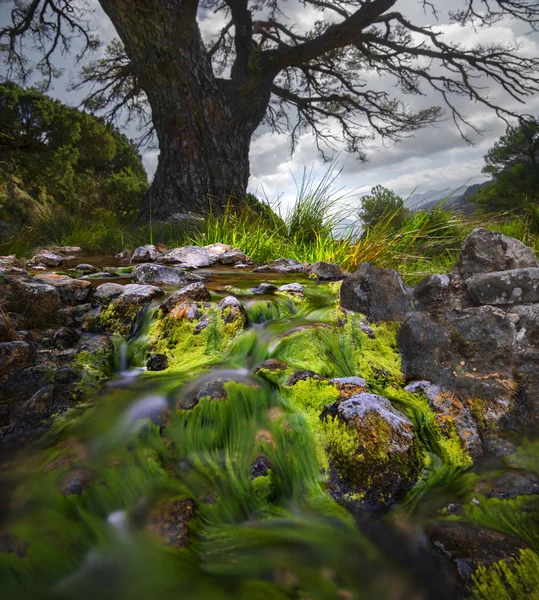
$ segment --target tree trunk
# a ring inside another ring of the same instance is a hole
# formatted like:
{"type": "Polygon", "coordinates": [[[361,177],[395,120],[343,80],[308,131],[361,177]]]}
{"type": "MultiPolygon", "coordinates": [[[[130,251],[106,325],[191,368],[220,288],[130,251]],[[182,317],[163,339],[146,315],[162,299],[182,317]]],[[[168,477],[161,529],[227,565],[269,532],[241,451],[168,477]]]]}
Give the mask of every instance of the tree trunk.
{"type": "Polygon", "coordinates": [[[271,81],[266,82],[242,97],[237,97],[237,88],[214,77],[210,59],[203,43],[196,21],[197,2],[192,0],[123,0],[99,0],[119,33],[138,79],[148,98],[152,111],[152,118],[159,141],[160,153],[157,170],[151,187],[141,209],[139,220],[144,222],[151,218],[163,220],[176,213],[195,212],[199,213],[220,212],[229,200],[241,201],[245,193],[249,175],[249,149],[251,136],[263,117],[271,94],[271,81]]]}

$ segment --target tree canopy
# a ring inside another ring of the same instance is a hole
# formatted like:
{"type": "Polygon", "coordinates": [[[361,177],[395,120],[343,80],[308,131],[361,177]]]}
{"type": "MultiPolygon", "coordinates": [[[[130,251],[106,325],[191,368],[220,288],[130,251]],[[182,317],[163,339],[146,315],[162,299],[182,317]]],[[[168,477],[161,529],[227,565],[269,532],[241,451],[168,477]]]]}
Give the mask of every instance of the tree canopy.
{"type": "Polygon", "coordinates": [[[35,212],[46,206],[56,206],[72,211],[84,212],[99,208],[113,209],[120,216],[134,216],[147,189],[147,177],[136,146],[117,130],[98,118],[65,105],[35,90],[26,90],[14,84],[0,85],[0,181],[8,193],[3,196],[11,211],[11,217],[18,217],[23,221],[30,221],[35,212]]]}
{"type": "MultiPolygon", "coordinates": [[[[103,56],[83,70],[82,82],[93,86],[86,105],[116,117],[123,108],[147,122],[151,115],[162,153],[150,195],[157,213],[167,214],[181,206],[197,208],[203,205],[198,195],[222,196],[246,187],[248,175],[248,153],[251,136],[262,122],[272,131],[289,133],[293,150],[303,130],[313,131],[319,151],[326,156],[330,148],[343,145],[362,159],[372,139],[399,140],[448,114],[466,140],[478,127],[467,117],[459,96],[492,110],[503,120],[517,113],[506,100],[507,96],[525,111],[525,101],[539,91],[539,57],[527,55],[521,47],[495,40],[488,43],[459,43],[448,37],[440,22],[483,29],[510,18],[525,23],[530,30],[539,30],[539,5],[536,0],[461,0],[452,3],[422,0],[425,17],[418,22],[396,8],[397,0],[296,0],[303,7],[315,12],[316,18],[312,27],[292,22],[287,15],[294,3],[281,0],[98,0],[120,35],[103,56]],[[222,27],[210,42],[202,40],[199,24],[213,12],[222,19],[222,27]],[[434,101],[412,109],[406,96],[433,96],[434,101]],[[505,100],[495,101],[489,90],[505,93],[505,100]]],[[[69,50],[73,36],[81,36],[84,42],[79,57],[99,44],[88,24],[89,3],[72,0],[14,0],[11,23],[0,29],[0,38],[9,67],[23,78],[29,72],[24,49],[33,44],[41,54],[37,67],[48,83],[55,74],[54,52],[69,50]]]]}
{"type": "Polygon", "coordinates": [[[485,165],[482,172],[490,174],[494,177],[493,181],[481,187],[478,192],[471,200],[487,211],[512,211],[529,217],[533,223],[533,227],[539,230],[539,119],[524,119],[517,125],[510,125],[505,133],[493,146],[485,156],[485,165]]]}
{"type": "Polygon", "coordinates": [[[405,218],[408,216],[409,212],[405,207],[403,198],[399,196],[392,191],[380,185],[373,187],[370,194],[366,195],[361,198],[361,205],[358,211],[358,215],[363,224],[367,229],[372,228],[382,221],[387,221],[387,225],[396,229],[400,228],[405,218]]]}

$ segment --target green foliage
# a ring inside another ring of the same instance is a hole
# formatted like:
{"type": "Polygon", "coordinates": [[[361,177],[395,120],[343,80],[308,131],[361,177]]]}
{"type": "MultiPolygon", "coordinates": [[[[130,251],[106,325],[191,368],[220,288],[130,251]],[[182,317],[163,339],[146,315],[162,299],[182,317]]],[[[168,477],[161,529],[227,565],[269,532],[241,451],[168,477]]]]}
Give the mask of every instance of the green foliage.
{"type": "Polygon", "coordinates": [[[383,222],[395,229],[399,229],[403,223],[408,214],[408,210],[405,208],[403,199],[392,191],[380,185],[371,188],[371,194],[363,196],[361,200],[361,206],[358,212],[359,218],[367,229],[373,228],[381,222],[383,222]]]}
{"type": "Polygon", "coordinates": [[[134,215],[147,189],[147,178],[137,149],[126,137],[100,119],[63,104],[31,89],[26,90],[10,82],[0,86],[0,181],[4,192],[0,197],[0,217],[17,223],[34,224],[40,216],[51,214],[53,209],[90,216],[98,208],[108,209],[125,219],[134,215]]]}
{"type": "Polygon", "coordinates": [[[477,193],[471,200],[477,204],[487,212],[512,210],[519,214],[524,216],[531,231],[535,233],[539,232],[539,119],[522,120],[518,126],[509,126],[506,133],[488,152],[485,156],[485,166],[482,171],[494,176],[493,182],[479,189],[477,193]]]}

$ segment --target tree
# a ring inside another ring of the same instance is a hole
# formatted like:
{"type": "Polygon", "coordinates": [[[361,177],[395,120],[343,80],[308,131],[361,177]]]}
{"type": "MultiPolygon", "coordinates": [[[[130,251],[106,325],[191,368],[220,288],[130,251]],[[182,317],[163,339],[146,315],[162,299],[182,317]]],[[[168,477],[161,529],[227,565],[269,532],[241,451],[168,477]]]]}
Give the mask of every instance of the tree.
{"type": "MultiPolygon", "coordinates": [[[[398,140],[441,118],[442,108],[435,106],[413,111],[400,98],[403,94],[424,95],[427,88],[437,92],[464,138],[472,127],[453,99],[462,95],[495,111],[502,119],[514,113],[494,102],[484,89],[484,79],[521,102],[539,90],[539,58],[524,56],[518,48],[494,42],[469,48],[448,41],[440,31],[414,23],[394,8],[398,0],[298,0],[303,6],[319,10],[319,19],[309,31],[287,21],[285,0],[98,0],[122,40],[82,78],[97,85],[89,99],[98,107],[114,101],[113,114],[120,106],[143,115],[147,100],[161,152],[156,174],[141,213],[163,219],[178,211],[221,211],[225,197],[243,195],[249,176],[249,145],[253,133],[262,122],[274,131],[290,131],[292,149],[304,128],[313,129],[321,153],[337,139],[346,141],[347,149],[363,158],[365,144],[375,135],[387,140],[398,140]],[[223,27],[209,46],[204,44],[198,22],[212,10],[223,16],[223,27]],[[397,88],[397,98],[382,89],[369,88],[361,75],[391,76],[397,88]]],[[[85,42],[82,54],[98,44],[88,25],[88,5],[80,0],[14,0],[11,23],[0,29],[0,42],[4,44],[9,65],[22,76],[28,72],[24,54],[25,42],[33,42],[43,56],[37,66],[49,81],[56,72],[52,59],[55,50],[69,50],[72,36],[80,34],[85,42]]],[[[536,30],[539,26],[539,6],[535,0],[463,0],[460,8],[449,11],[449,18],[457,24],[487,27],[506,17],[523,21],[536,30]]],[[[437,17],[436,1],[423,0],[424,10],[437,17]]]]}
{"type": "Polygon", "coordinates": [[[362,197],[361,202],[361,206],[358,212],[358,216],[367,230],[374,227],[382,221],[386,221],[388,226],[397,229],[401,227],[409,212],[405,207],[403,199],[392,191],[380,185],[371,188],[371,194],[362,197]]]}
{"type": "Polygon", "coordinates": [[[539,119],[524,119],[517,125],[510,125],[505,133],[493,146],[485,156],[485,165],[482,172],[490,174],[494,177],[493,181],[481,187],[471,200],[487,211],[504,211],[509,210],[529,217],[533,223],[534,228],[539,228],[539,119]]]}
{"type": "Polygon", "coordinates": [[[0,85],[0,184],[12,191],[3,198],[10,210],[12,219],[18,216],[20,221],[31,222],[41,205],[55,205],[64,209],[87,214],[96,208],[113,209],[120,216],[133,218],[148,188],[147,179],[137,147],[123,135],[101,119],[67,106],[34,90],[26,90],[14,84],[0,85]]]}

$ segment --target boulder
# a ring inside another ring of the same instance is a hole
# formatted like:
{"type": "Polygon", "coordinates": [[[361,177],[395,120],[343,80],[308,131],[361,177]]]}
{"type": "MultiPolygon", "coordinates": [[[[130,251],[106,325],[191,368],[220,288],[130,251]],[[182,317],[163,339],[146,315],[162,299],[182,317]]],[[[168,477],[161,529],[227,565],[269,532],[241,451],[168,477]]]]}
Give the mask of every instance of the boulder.
{"type": "Polygon", "coordinates": [[[155,245],[145,245],[136,249],[130,259],[132,263],[143,263],[153,261],[157,259],[160,255],[155,245]]]}
{"type": "Polygon", "coordinates": [[[388,269],[380,269],[365,261],[358,270],[344,280],[340,292],[340,303],[343,308],[364,314],[369,320],[377,322],[382,321],[402,321],[409,309],[409,303],[405,287],[400,277],[395,271],[388,269]]]}
{"type": "Polygon", "coordinates": [[[0,343],[0,381],[3,381],[7,377],[9,372],[13,367],[17,367],[19,369],[30,363],[34,356],[34,350],[26,341],[14,341],[4,342],[0,343]]]}
{"type": "Polygon", "coordinates": [[[408,314],[399,330],[398,339],[399,348],[402,358],[402,370],[407,380],[424,379],[436,382],[440,382],[443,378],[442,374],[447,367],[448,360],[449,362],[452,337],[449,329],[435,320],[428,313],[414,312],[408,314]]]}
{"type": "Polygon", "coordinates": [[[274,294],[278,289],[276,285],[265,283],[260,283],[259,285],[249,289],[250,294],[261,295],[265,295],[274,294]]]}
{"type": "Polygon", "coordinates": [[[210,253],[206,248],[197,246],[184,246],[186,247],[176,248],[162,254],[156,262],[166,264],[178,264],[190,268],[206,268],[214,265],[219,262],[219,256],[214,253],[210,253]]]}
{"type": "Polygon", "coordinates": [[[539,267],[537,268],[523,268],[501,271],[497,271],[471,276],[467,282],[468,292],[474,304],[479,305],[501,305],[539,302],[539,267]]]}
{"type": "Polygon", "coordinates": [[[5,275],[3,279],[3,283],[0,287],[0,299],[3,303],[6,311],[20,316],[20,326],[30,329],[36,327],[46,327],[59,320],[57,312],[60,305],[60,293],[53,285],[35,279],[29,276],[5,275]]]}
{"type": "Polygon", "coordinates": [[[330,379],[328,383],[335,386],[339,392],[339,400],[347,399],[362,392],[368,392],[368,385],[366,380],[360,377],[353,376],[330,379]]]}
{"type": "Polygon", "coordinates": [[[278,294],[287,296],[295,300],[305,300],[305,295],[304,290],[302,285],[296,282],[297,283],[292,283],[283,285],[278,288],[276,292],[278,294]]]}
{"type": "Polygon", "coordinates": [[[149,358],[147,362],[147,371],[162,371],[167,369],[169,365],[168,357],[164,354],[152,354],[149,358]]]}
{"type": "Polygon", "coordinates": [[[94,293],[94,297],[97,302],[101,304],[108,304],[112,300],[116,298],[121,295],[124,291],[124,286],[116,283],[105,283],[100,285],[96,288],[94,293]]]}
{"type": "Polygon", "coordinates": [[[201,301],[203,302],[211,300],[211,295],[209,291],[203,283],[197,282],[188,285],[175,292],[162,303],[160,307],[163,311],[167,313],[178,304],[187,301],[201,301]]]}
{"type": "Polygon", "coordinates": [[[64,257],[59,254],[54,253],[47,250],[42,250],[31,259],[29,264],[34,265],[41,265],[47,267],[57,267],[61,265],[64,259],[64,257]]]}
{"type": "Polygon", "coordinates": [[[245,254],[239,250],[234,249],[219,255],[219,260],[220,264],[225,265],[243,265],[247,266],[252,264],[252,260],[245,254]]]}
{"type": "Polygon", "coordinates": [[[485,528],[481,528],[464,522],[452,521],[435,521],[426,526],[425,533],[433,548],[441,558],[451,566],[464,588],[469,590],[472,585],[472,576],[479,566],[489,566],[496,562],[518,557],[521,551],[527,547],[524,543],[508,535],[485,528]]]}
{"type": "Polygon", "coordinates": [[[69,304],[75,304],[85,302],[93,286],[90,281],[75,279],[71,277],[54,273],[40,275],[35,277],[36,281],[40,281],[55,287],[58,291],[62,302],[69,304]]]}
{"type": "Polygon", "coordinates": [[[460,257],[456,267],[466,278],[474,274],[533,267],[538,267],[539,263],[533,250],[517,240],[506,236],[498,232],[489,231],[482,228],[475,228],[467,237],[462,244],[460,257]]]}
{"type": "Polygon", "coordinates": [[[134,326],[138,316],[148,305],[152,300],[165,294],[159,287],[148,285],[129,284],[124,286],[124,290],[121,295],[111,301],[108,305],[102,312],[100,316],[100,322],[103,327],[111,332],[123,335],[128,335],[134,326]]]}
{"type": "Polygon", "coordinates": [[[309,273],[312,278],[322,281],[336,281],[344,279],[347,275],[343,268],[336,264],[323,261],[318,261],[309,267],[309,273]]]}
{"type": "Polygon", "coordinates": [[[97,273],[98,269],[94,266],[87,263],[83,263],[76,265],[75,270],[87,274],[97,273]]]}
{"type": "Polygon", "coordinates": [[[217,303],[217,307],[220,311],[225,324],[235,323],[238,327],[243,327],[247,320],[245,308],[239,300],[233,296],[227,296],[217,303]]]}
{"type": "Polygon", "coordinates": [[[433,274],[426,277],[419,283],[415,287],[413,291],[413,297],[416,304],[416,308],[427,309],[435,309],[444,305],[448,300],[450,293],[450,285],[451,281],[448,275],[433,274]]]}
{"type": "Polygon", "coordinates": [[[355,449],[350,447],[351,439],[342,445],[334,438],[329,440],[329,454],[331,462],[339,477],[339,493],[360,495],[365,503],[375,507],[392,504],[397,497],[413,486],[419,474],[421,467],[420,456],[416,450],[414,429],[410,420],[396,409],[387,398],[366,392],[362,392],[336,404],[335,410],[328,409],[326,419],[333,413],[338,420],[346,425],[347,429],[356,443],[355,449]]]}
{"type": "Polygon", "coordinates": [[[291,259],[279,258],[261,266],[255,268],[252,272],[260,272],[265,273],[269,272],[278,273],[306,273],[310,266],[308,263],[304,263],[300,264],[297,260],[291,259]]]}
{"type": "Polygon", "coordinates": [[[210,254],[220,257],[232,250],[232,247],[229,245],[221,243],[216,243],[205,246],[204,245],[204,249],[210,254]]]}
{"type": "Polygon", "coordinates": [[[131,274],[131,278],[136,282],[141,284],[158,285],[171,285],[178,286],[194,280],[201,280],[198,277],[176,268],[158,264],[145,263],[137,265],[131,274]]]}

